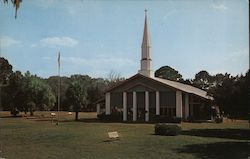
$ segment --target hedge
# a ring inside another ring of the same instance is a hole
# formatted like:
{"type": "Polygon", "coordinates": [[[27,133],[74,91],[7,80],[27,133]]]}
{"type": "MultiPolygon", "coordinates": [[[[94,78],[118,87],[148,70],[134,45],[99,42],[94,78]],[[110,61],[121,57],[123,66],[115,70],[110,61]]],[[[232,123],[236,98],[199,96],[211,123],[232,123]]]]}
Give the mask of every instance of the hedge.
{"type": "Polygon", "coordinates": [[[161,124],[156,124],[155,127],[155,134],[158,135],[173,136],[179,135],[181,132],[181,127],[177,125],[170,124],[160,123],[161,124]]]}

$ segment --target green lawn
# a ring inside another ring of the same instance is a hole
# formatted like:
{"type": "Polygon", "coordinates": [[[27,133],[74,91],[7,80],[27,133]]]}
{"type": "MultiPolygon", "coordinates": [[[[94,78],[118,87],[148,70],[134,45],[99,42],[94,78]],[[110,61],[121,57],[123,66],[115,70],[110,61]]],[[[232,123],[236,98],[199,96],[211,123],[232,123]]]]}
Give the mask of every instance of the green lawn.
{"type": "MultiPolygon", "coordinates": [[[[91,158],[112,159],[132,158],[141,159],[151,158],[155,159],[160,158],[169,159],[174,158],[181,158],[185,159],[192,158],[202,158],[206,159],[211,158],[230,158],[234,159],[243,158],[248,158],[250,155],[250,132],[248,123],[245,121],[229,122],[221,124],[207,123],[181,123],[183,131],[182,135],[176,136],[160,136],[154,135],[154,124],[105,123],[95,122],[88,120],[77,122],[71,121],[75,116],[68,116],[65,111],[60,114],[64,121],[57,126],[46,119],[50,115],[47,113],[37,119],[15,118],[4,117],[0,119],[0,142],[2,145],[2,153],[0,157],[8,159],[79,159],[91,158]],[[108,140],[107,131],[118,131],[121,137],[120,140],[112,141],[108,140]]],[[[91,118],[96,114],[90,113],[81,113],[80,118],[91,118]]],[[[6,113],[1,112],[0,115],[4,116],[6,113]]]]}

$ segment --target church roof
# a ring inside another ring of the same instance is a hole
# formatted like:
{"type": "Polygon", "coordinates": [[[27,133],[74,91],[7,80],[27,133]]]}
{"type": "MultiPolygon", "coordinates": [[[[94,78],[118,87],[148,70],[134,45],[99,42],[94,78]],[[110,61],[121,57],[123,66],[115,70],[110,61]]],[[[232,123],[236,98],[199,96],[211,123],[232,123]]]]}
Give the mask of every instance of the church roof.
{"type": "Polygon", "coordinates": [[[203,90],[187,84],[185,84],[178,82],[169,80],[156,77],[153,78],[153,79],[167,85],[175,88],[182,91],[187,93],[194,94],[196,95],[204,98],[213,100],[213,97],[212,97],[208,95],[207,96],[207,92],[203,90]]]}
{"type": "Polygon", "coordinates": [[[129,82],[134,80],[134,79],[139,77],[149,79],[149,80],[157,82],[168,87],[170,87],[174,89],[182,91],[187,93],[196,95],[206,99],[213,100],[213,97],[209,96],[206,91],[200,89],[190,85],[181,83],[179,82],[169,80],[156,77],[151,78],[140,74],[137,74],[129,78],[117,85],[113,87],[112,87],[105,92],[109,92],[115,89],[116,88],[121,86],[129,82]]]}

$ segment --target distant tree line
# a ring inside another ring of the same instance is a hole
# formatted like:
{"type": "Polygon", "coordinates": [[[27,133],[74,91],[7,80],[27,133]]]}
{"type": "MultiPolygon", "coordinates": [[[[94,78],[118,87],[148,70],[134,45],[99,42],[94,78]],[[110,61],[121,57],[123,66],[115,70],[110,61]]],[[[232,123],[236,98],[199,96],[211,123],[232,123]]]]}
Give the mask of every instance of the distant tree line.
{"type": "MultiPolygon", "coordinates": [[[[58,76],[52,76],[48,78],[42,78],[32,74],[28,71],[24,73],[17,71],[13,72],[11,63],[9,64],[8,60],[4,58],[0,58],[0,104],[2,110],[10,111],[12,115],[16,116],[20,112],[30,112],[30,115],[33,115],[34,111],[39,110],[57,110],[58,99],[58,76]]],[[[69,77],[60,77],[60,106],[61,104],[60,110],[68,111],[72,111],[76,112],[76,121],[78,118],[78,111],[94,111],[96,107],[92,104],[99,99],[104,97],[104,91],[110,86],[114,85],[123,79],[118,73],[111,72],[108,78],[92,78],[87,75],[73,75],[69,77]]]]}
{"type": "MultiPolygon", "coordinates": [[[[58,88],[58,76],[52,76],[48,78],[42,78],[32,74],[28,71],[24,73],[17,71],[13,72],[11,63],[10,65],[6,58],[0,58],[0,104],[2,110],[10,111],[12,115],[17,115],[20,111],[25,113],[30,112],[31,116],[37,110],[57,110],[58,88]]],[[[250,98],[250,75],[249,70],[245,75],[233,76],[227,73],[223,74],[219,73],[215,75],[210,75],[207,71],[203,70],[197,73],[193,79],[183,79],[182,75],[176,70],[168,66],[164,66],[155,71],[155,76],[158,77],[188,84],[207,91],[209,95],[213,96],[215,100],[215,104],[219,106],[221,113],[236,118],[248,116],[250,104],[249,102],[250,98]]],[[[87,75],[81,75],[77,74],[69,77],[60,77],[60,103],[61,105],[60,110],[76,112],[76,121],[78,118],[78,111],[94,111],[96,107],[92,104],[104,97],[104,93],[107,88],[115,86],[125,79],[120,77],[120,74],[111,71],[107,78],[93,78],[87,75]]]]}

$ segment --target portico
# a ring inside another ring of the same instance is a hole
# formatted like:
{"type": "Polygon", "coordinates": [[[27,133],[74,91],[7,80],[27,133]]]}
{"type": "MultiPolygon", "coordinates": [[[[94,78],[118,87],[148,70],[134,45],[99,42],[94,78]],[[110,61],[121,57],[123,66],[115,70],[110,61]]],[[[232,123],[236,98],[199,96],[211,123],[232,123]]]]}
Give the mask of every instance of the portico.
{"type": "Polygon", "coordinates": [[[184,119],[188,119],[193,113],[191,108],[192,104],[189,99],[194,95],[182,91],[160,82],[156,78],[152,79],[153,78],[146,77],[140,74],[137,74],[124,82],[120,85],[116,87],[109,90],[106,94],[106,115],[111,115],[113,111],[117,112],[121,112],[123,122],[124,121],[149,121],[155,116],[178,117],[184,119]]]}

